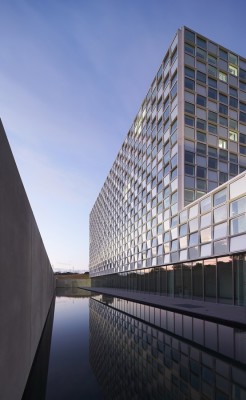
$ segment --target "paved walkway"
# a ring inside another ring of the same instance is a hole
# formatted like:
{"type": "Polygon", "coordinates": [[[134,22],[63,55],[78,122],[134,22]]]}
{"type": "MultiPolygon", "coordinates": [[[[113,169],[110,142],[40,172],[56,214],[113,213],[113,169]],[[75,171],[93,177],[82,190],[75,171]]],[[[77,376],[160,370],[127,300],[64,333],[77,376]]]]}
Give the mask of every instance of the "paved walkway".
{"type": "Polygon", "coordinates": [[[232,325],[242,329],[246,329],[246,307],[229,305],[220,303],[214,303],[202,301],[180,298],[176,298],[147,293],[143,292],[129,291],[123,289],[103,288],[96,288],[80,287],[83,289],[98,293],[105,294],[120,298],[166,309],[171,311],[178,312],[188,315],[228,325],[232,325]]]}

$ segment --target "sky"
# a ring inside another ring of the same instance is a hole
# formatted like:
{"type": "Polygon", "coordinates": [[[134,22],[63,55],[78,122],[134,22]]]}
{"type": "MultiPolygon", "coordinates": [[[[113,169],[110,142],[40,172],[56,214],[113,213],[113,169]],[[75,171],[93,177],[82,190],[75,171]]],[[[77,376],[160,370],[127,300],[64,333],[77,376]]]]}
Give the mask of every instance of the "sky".
{"type": "Polygon", "coordinates": [[[245,39],[246,35],[246,0],[206,0],[171,0],[0,0],[0,115],[52,266],[56,270],[88,270],[89,260],[89,214],[112,165],[173,37],[178,28],[185,25],[231,50],[246,57],[245,39]]]}

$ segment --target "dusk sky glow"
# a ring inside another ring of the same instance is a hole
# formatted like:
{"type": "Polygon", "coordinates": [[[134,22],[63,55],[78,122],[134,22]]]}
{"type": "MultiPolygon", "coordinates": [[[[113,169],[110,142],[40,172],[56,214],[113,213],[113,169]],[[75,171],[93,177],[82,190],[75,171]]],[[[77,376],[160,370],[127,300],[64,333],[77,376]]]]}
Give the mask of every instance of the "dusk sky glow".
{"type": "Polygon", "coordinates": [[[246,27],[245,22],[246,0],[225,1],[174,0],[169,2],[162,0],[68,0],[2,0],[0,6],[0,115],[50,260],[55,269],[88,269],[89,237],[89,214],[109,171],[167,49],[178,28],[185,25],[246,58],[246,27]]]}

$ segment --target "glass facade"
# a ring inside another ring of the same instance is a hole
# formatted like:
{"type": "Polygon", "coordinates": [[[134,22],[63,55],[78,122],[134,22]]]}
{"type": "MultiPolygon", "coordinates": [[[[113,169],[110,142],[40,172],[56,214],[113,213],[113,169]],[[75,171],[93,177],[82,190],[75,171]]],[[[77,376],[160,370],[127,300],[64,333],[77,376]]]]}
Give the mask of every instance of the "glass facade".
{"type": "MultiPolygon", "coordinates": [[[[143,280],[146,291],[164,292],[163,283],[165,280],[165,294],[170,295],[209,299],[234,304],[235,274],[231,261],[222,267],[218,261],[203,271],[207,259],[233,256],[246,250],[246,215],[245,211],[246,157],[246,60],[221,46],[184,27],[178,31],[168,50],[121,148],[90,214],[90,277],[95,278],[110,275],[132,277],[130,289],[138,290],[139,281],[135,277],[150,276],[143,280]],[[233,290],[224,286],[230,277],[233,290]],[[166,268],[166,277],[161,275],[162,268],[166,268]],[[208,282],[215,277],[216,282],[209,286],[208,282]]],[[[238,266],[237,276],[245,280],[245,275],[240,275],[238,266]]]]}

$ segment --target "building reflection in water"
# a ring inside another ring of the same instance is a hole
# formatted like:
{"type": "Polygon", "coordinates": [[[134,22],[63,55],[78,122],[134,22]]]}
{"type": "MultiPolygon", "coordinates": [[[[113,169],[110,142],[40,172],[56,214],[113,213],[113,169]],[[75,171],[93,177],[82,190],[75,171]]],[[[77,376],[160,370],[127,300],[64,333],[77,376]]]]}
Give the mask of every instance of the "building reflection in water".
{"type": "Polygon", "coordinates": [[[121,299],[98,295],[90,299],[90,362],[99,383],[106,399],[193,399],[246,400],[246,332],[235,328],[187,316],[177,313],[121,299]]]}

